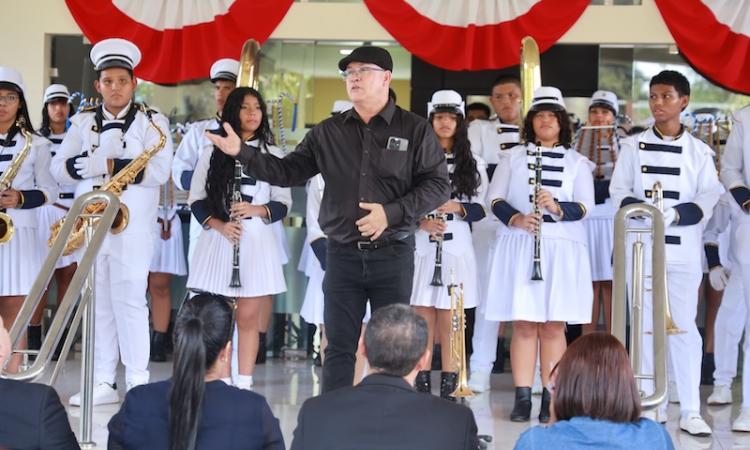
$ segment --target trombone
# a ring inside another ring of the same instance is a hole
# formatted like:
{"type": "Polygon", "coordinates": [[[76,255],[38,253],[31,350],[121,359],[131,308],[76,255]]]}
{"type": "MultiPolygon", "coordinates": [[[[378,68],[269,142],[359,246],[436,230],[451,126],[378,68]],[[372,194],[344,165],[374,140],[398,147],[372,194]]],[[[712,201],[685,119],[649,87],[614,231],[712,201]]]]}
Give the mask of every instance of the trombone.
{"type": "Polygon", "coordinates": [[[654,380],[655,392],[647,397],[642,391],[641,403],[644,409],[657,408],[667,397],[667,335],[681,333],[672,320],[667,289],[666,263],[665,225],[663,217],[663,193],[659,182],[654,185],[655,204],[633,203],[619,209],[614,218],[614,270],[613,285],[612,330],[614,336],[630,349],[631,364],[636,379],[640,385],[642,380],[654,380]],[[644,331],[643,326],[643,314],[645,286],[646,278],[652,278],[652,331],[644,331]],[[644,350],[654,352],[654,373],[645,374],[642,368],[643,338],[644,333],[653,334],[653,349],[644,350]],[[630,314],[626,311],[628,302],[627,269],[627,234],[636,234],[636,239],[632,246],[632,260],[630,314]],[[650,234],[652,242],[651,264],[652,272],[651,277],[644,275],[644,266],[645,262],[643,234],[650,234]],[[629,221],[634,218],[650,218],[650,227],[642,226],[629,226],[629,221]],[[626,338],[628,316],[631,324],[629,343],[626,338]]]}

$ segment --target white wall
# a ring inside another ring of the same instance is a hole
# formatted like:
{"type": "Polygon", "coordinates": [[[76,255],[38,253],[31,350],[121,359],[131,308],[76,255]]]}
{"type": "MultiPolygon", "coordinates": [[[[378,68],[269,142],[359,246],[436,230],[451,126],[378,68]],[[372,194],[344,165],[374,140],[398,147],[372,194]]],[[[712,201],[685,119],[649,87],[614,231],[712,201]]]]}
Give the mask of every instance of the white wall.
{"type": "MultiPolygon", "coordinates": [[[[0,65],[11,66],[21,71],[26,85],[26,94],[30,104],[41,104],[43,92],[50,79],[47,69],[49,65],[50,43],[49,35],[58,34],[82,34],[70,14],[63,0],[3,0],[0,4],[3,18],[3,26],[0,30],[0,65]]],[[[363,3],[315,3],[306,2],[293,4],[289,12],[271,37],[275,39],[320,40],[389,40],[393,39],[373,18],[363,3]]],[[[655,5],[654,0],[643,0],[643,6],[589,6],[581,18],[562,38],[561,43],[650,44],[671,44],[673,41],[655,5]]]]}

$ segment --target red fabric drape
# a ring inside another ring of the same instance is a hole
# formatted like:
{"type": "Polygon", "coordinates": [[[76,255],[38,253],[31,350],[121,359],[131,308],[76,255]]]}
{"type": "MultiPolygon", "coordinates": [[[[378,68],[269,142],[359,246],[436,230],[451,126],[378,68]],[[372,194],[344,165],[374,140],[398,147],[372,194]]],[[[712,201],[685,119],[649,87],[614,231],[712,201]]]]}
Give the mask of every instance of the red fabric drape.
{"type": "MultiPolygon", "coordinates": [[[[144,57],[135,72],[138,77],[155,83],[174,84],[182,81],[207,77],[212,63],[221,58],[239,58],[243,43],[252,37],[261,43],[265,42],[286,14],[294,0],[237,0],[224,15],[216,16],[213,21],[175,29],[157,30],[138,22],[118,9],[111,0],[65,0],[69,10],[84,34],[93,43],[113,36],[130,40],[138,46],[144,57]]],[[[154,7],[160,7],[155,1],[154,7]]]]}
{"type": "Polygon", "coordinates": [[[527,35],[535,38],[541,53],[552,46],[578,19],[589,4],[589,0],[540,0],[527,12],[512,20],[490,25],[447,26],[436,22],[426,17],[403,0],[365,0],[365,4],[376,19],[400,44],[417,57],[433,65],[450,70],[471,70],[494,69],[510,66],[519,63],[521,39],[527,35]]]}
{"type": "MultiPolygon", "coordinates": [[[[750,38],[746,34],[732,31],[729,26],[720,22],[712,10],[699,0],[656,0],[657,5],[682,55],[702,75],[713,82],[727,89],[750,95],[750,38]]],[[[744,31],[750,35],[750,30],[744,31]]]]}

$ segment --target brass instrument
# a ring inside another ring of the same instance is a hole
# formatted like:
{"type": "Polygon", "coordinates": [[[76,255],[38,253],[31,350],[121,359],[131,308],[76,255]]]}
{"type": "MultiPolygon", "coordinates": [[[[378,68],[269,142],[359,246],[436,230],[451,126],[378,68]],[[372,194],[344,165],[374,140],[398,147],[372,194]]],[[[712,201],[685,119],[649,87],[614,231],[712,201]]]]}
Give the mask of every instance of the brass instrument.
{"type": "MultiPolygon", "coordinates": [[[[236,87],[251,87],[258,90],[258,77],[260,50],[258,42],[253,39],[248,39],[243,46],[240,58],[239,71],[236,83],[236,87]]],[[[235,158],[234,167],[234,174],[230,204],[242,202],[241,183],[243,167],[240,161],[235,158]]],[[[229,287],[238,288],[242,286],[240,279],[240,242],[238,241],[233,244],[232,271],[229,287]]],[[[240,224],[242,220],[239,218],[232,219],[235,223],[240,224]]]]}
{"type": "MultiPolygon", "coordinates": [[[[15,157],[9,167],[0,178],[0,192],[10,189],[12,184],[29,152],[32,144],[32,136],[25,126],[25,120],[19,117],[15,124],[24,138],[25,142],[24,146],[21,150],[15,157]]],[[[11,239],[14,233],[14,225],[11,216],[0,209],[0,244],[6,243],[11,239]]]]}
{"type": "MultiPolygon", "coordinates": [[[[434,240],[436,246],[435,265],[432,279],[430,283],[431,286],[443,286],[442,277],[442,255],[443,253],[442,248],[444,240],[443,234],[439,234],[434,236],[435,237],[430,240],[434,240]]],[[[434,219],[443,223],[445,223],[445,214],[441,213],[434,214],[434,219]]]]}
{"type": "Polygon", "coordinates": [[[614,220],[614,229],[612,332],[630,351],[631,366],[639,386],[642,380],[654,380],[655,392],[647,397],[642,393],[641,404],[644,409],[654,408],[663,403],[667,394],[667,335],[679,332],[673,322],[670,313],[667,286],[665,228],[663,213],[660,208],[663,200],[660,182],[654,185],[657,206],[640,203],[629,204],[619,209],[614,220]],[[643,337],[643,307],[645,288],[645,282],[648,277],[652,279],[652,322],[653,348],[648,350],[654,352],[654,373],[644,374],[642,369],[643,337]],[[632,268],[630,288],[630,313],[627,312],[628,302],[627,265],[627,236],[632,232],[637,236],[632,246],[632,268]],[[643,234],[650,234],[652,242],[651,267],[652,273],[650,277],[643,273],[645,261],[643,234]],[[634,218],[650,219],[650,226],[637,225],[629,226],[629,221],[634,218]],[[630,341],[626,341],[628,317],[630,315],[630,341]]]}
{"type": "MultiPolygon", "coordinates": [[[[525,116],[528,112],[532,104],[534,91],[541,85],[541,79],[538,47],[534,39],[529,36],[527,36],[522,39],[520,62],[522,94],[522,115],[525,116]]],[[[537,205],[537,196],[541,188],[542,166],[542,159],[541,148],[537,145],[535,163],[535,176],[534,193],[532,199],[533,203],[534,213],[539,220],[539,224],[534,235],[534,251],[532,280],[542,280],[541,269],[541,236],[542,214],[540,209],[537,205]]]]}
{"type": "MultiPolygon", "coordinates": [[[[132,183],[135,179],[146,167],[149,162],[166,144],[166,134],[154,123],[151,110],[141,104],[133,105],[147,115],[150,128],[158,133],[159,139],[157,143],[144,151],[116,174],[103,186],[99,190],[113,193],[119,197],[128,184],[132,183]]],[[[63,254],[68,255],[82,246],[84,242],[84,229],[82,220],[78,217],[75,230],[70,236],[63,254]]],[[[121,232],[127,227],[129,220],[129,210],[126,205],[121,203],[118,215],[113,224],[111,230],[114,235],[121,232]]],[[[86,206],[85,215],[98,215],[104,210],[106,203],[91,203],[86,206]]],[[[48,244],[52,246],[67,216],[51,226],[51,234],[48,244]]]]}
{"type": "Polygon", "coordinates": [[[452,282],[448,287],[448,291],[451,301],[450,318],[451,316],[451,327],[449,340],[452,362],[458,373],[458,380],[456,389],[450,395],[457,398],[471,397],[475,395],[468,386],[468,376],[466,356],[465,335],[466,322],[464,306],[464,293],[463,282],[458,285],[452,282]]]}
{"type": "Polygon", "coordinates": [[[696,114],[696,118],[692,128],[689,130],[692,135],[707,144],[714,152],[715,163],[717,172],[721,172],[721,157],[723,153],[723,147],[725,146],[732,127],[732,120],[722,115],[716,115],[708,113],[696,114]]]}

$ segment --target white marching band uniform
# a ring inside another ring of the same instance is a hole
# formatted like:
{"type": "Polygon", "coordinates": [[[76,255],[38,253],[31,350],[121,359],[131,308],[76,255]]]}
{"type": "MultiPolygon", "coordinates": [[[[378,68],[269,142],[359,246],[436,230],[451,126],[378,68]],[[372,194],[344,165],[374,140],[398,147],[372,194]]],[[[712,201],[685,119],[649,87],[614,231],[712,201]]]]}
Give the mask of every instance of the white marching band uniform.
{"type": "MultiPolygon", "coordinates": [[[[320,227],[318,220],[321,202],[325,185],[321,173],[310,179],[307,184],[306,225],[307,234],[298,268],[309,277],[300,313],[301,317],[309,324],[324,324],[324,297],[322,285],[325,272],[311,245],[315,242],[322,239],[327,241],[327,237],[320,227]]],[[[321,241],[321,250],[325,253],[325,247],[321,241]]]]}
{"type": "MultiPolygon", "coordinates": [[[[541,268],[543,281],[531,281],[534,250],[534,235],[523,229],[503,225],[498,230],[492,262],[487,295],[490,300],[484,309],[488,319],[502,321],[525,321],[541,323],[555,321],[577,324],[590,323],[593,294],[585,231],[581,220],[594,203],[592,163],[572,149],[561,146],[550,148],[542,148],[542,189],[548,190],[561,205],[570,205],[569,210],[564,209],[561,217],[553,216],[544,210],[541,228],[541,268]]],[[[503,221],[506,225],[515,213],[528,214],[533,213],[533,199],[536,159],[536,146],[532,143],[511,148],[507,163],[499,165],[488,192],[488,201],[497,216],[502,202],[510,206],[503,221]]]]}
{"type": "MultiPolygon", "coordinates": [[[[50,156],[49,141],[42,137],[32,134],[31,148],[10,187],[19,191],[23,194],[23,203],[16,208],[10,208],[3,211],[11,217],[15,230],[10,240],[0,246],[0,265],[3,269],[0,274],[0,296],[24,296],[28,294],[43,262],[42,242],[39,240],[37,215],[39,207],[46,204],[57,197],[58,188],[49,171],[50,156]]],[[[26,144],[26,140],[20,131],[11,136],[0,134],[0,176],[9,168],[13,160],[26,144]]],[[[5,81],[5,72],[10,69],[0,68],[0,80],[5,81]]]]}
{"type": "MultiPolygon", "coordinates": [[[[210,228],[203,230],[198,239],[190,268],[187,284],[187,288],[218,294],[233,298],[254,297],[281,293],[287,291],[283,270],[284,258],[279,241],[279,237],[273,225],[287,215],[292,203],[290,188],[277,187],[250,177],[243,172],[241,190],[244,200],[254,205],[266,205],[271,215],[268,219],[262,219],[258,217],[246,218],[242,220],[243,231],[240,243],[240,278],[242,287],[236,288],[229,287],[232,272],[233,244],[218,231],[210,228]],[[268,205],[272,202],[282,205],[286,208],[272,208],[268,205]]],[[[189,196],[189,202],[195,216],[200,215],[196,202],[205,200],[207,195],[206,183],[212,151],[205,151],[201,155],[195,170],[189,196]]],[[[283,152],[276,146],[264,146],[264,150],[280,158],[284,156],[283,152]]],[[[258,146],[258,140],[248,141],[249,145],[258,146]]]]}
{"type": "MultiPolygon", "coordinates": [[[[475,308],[479,301],[479,282],[477,274],[477,267],[469,220],[480,220],[487,215],[483,205],[488,184],[485,162],[479,157],[473,156],[476,161],[480,182],[475,196],[470,197],[451,195],[451,199],[460,203],[466,212],[466,217],[462,218],[460,214],[447,214],[445,219],[446,229],[443,235],[442,252],[442,286],[432,286],[431,283],[435,269],[436,243],[425,230],[418,229],[415,234],[415,244],[414,278],[410,303],[413,306],[431,307],[448,311],[451,307],[451,300],[446,286],[454,282],[457,286],[463,282],[464,308],[475,308]]],[[[449,176],[452,180],[455,167],[455,154],[445,153],[449,176]]],[[[434,217],[437,211],[433,211],[428,217],[434,217]]]]}
{"type": "Polygon", "coordinates": [[[160,201],[157,220],[155,227],[155,234],[154,251],[150,267],[150,272],[159,273],[165,273],[178,276],[187,276],[187,267],[185,257],[182,230],[182,222],[177,212],[178,208],[173,200],[174,196],[169,194],[174,187],[171,177],[160,191],[160,201]],[[162,232],[165,228],[169,230],[169,235],[167,239],[162,239],[162,232]]]}
{"type": "MultiPolygon", "coordinates": [[[[750,274],[750,217],[747,213],[750,208],[750,141],[750,134],[746,129],[746,124],[750,124],[750,108],[746,107],[734,113],[734,122],[721,159],[721,180],[725,188],[729,191],[726,198],[731,206],[731,224],[732,230],[729,257],[732,263],[732,271],[730,279],[730,285],[734,279],[740,281],[745,310],[745,330],[750,321],[750,274]]],[[[743,371],[743,392],[742,413],[733,425],[733,430],[750,431],[750,376],[747,371],[743,371]]],[[[746,332],[743,364],[743,368],[749,368],[750,351],[746,332]]],[[[722,315],[723,301],[719,311],[722,315]]],[[[717,363],[717,372],[719,367],[717,363]]]]}
{"type": "MultiPolygon", "coordinates": [[[[698,289],[702,279],[701,256],[703,226],[710,218],[721,192],[711,150],[706,144],[684,131],[674,138],[664,137],[653,127],[624,141],[611,182],[610,191],[614,204],[621,206],[634,202],[652,202],[654,184],[659,180],[664,192],[667,286],[671,311],[675,324],[686,333],[668,336],[668,353],[674,372],[683,419],[699,414],[700,406],[699,390],[702,353],[702,343],[696,324],[698,289]]],[[[650,278],[644,281],[644,326],[642,367],[645,373],[653,373],[652,300],[650,278]]],[[[642,388],[647,395],[654,391],[653,381],[642,380],[642,388]]],[[[645,273],[651,273],[651,259],[646,257],[645,273]]],[[[646,242],[645,255],[651,255],[650,244],[646,242]]],[[[665,413],[666,403],[661,408],[660,415],[665,413]]]]}
{"type": "MultiPolygon", "coordinates": [[[[496,359],[498,334],[500,322],[495,320],[489,320],[485,317],[484,309],[489,300],[487,296],[487,281],[490,276],[490,263],[500,222],[495,215],[490,213],[483,219],[472,224],[472,238],[476,259],[477,277],[480,281],[479,286],[479,302],[475,317],[474,333],[472,339],[473,352],[470,358],[470,365],[472,372],[477,371],[489,374],[496,359]]],[[[468,132],[472,152],[482,158],[488,166],[487,173],[489,182],[499,161],[507,155],[509,149],[519,144],[519,126],[502,123],[497,115],[488,120],[475,120],[469,125],[468,132]]]]}
{"type": "MultiPolygon", "coordinates": [[[[95,383],[114,383],[119,354],[126,369],[126,380],[129,386],[147,383],[149,378],[148,366],[149,356],[149,312],[145,296],[149,267],[144,261],[152,261],[160,186],[167,181],[173,153],[168,118],[152,111],[153,121],[167,137],[165,147],[155,155],[135,182],[122,192],[120,199],[131,210],[127,229],[116,235],[108,233],[98,254],[96,264],[96,280],[95,383]]],[[[76,114],[72,119],[72,124],[51,165],[53,176],[62,184],[76,184],[76,197],[99,188],[109,181],[111,175],[101,175],[80,179],[71,163],[83,155],[94,155],[115,160],[115,172],[130,160],[138,157],[145,150],[157,144],[159,137],[156,131],[150,128],[148,116],[131,103],[115,117],[100,105],[95,111],[86,111],[76,114]],[[124,134],[122,129],[132,120],[124,134]],[[97,125],[97,115],[102,122],[97,125]]]]}

